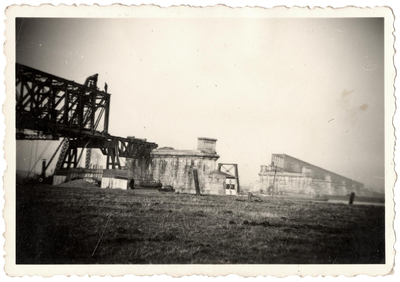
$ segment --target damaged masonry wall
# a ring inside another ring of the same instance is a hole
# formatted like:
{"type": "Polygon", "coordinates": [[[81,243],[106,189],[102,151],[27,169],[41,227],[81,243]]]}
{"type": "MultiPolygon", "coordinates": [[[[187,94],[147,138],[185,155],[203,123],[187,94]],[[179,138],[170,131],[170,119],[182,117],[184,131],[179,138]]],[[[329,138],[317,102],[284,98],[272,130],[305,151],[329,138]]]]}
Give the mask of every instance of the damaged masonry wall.
{"type": "Polygon", "coordinates": [[[189,193],[195,193],[195,189],[193,177],[193,169],[197,169],[201,193],[205,194],[209,194],[210,174],[216,170],[216,162],[220,156],[216,152],[216,139],[198,137],[198,143],[197,150],[178,150],[168,147],[161,148],[151,151],[151,159],[143,160],[129,160],[128,166],[136,183],[140,183],[146,181],[159,181],[164,185],[172,185],[176,192],[189,193]]]}

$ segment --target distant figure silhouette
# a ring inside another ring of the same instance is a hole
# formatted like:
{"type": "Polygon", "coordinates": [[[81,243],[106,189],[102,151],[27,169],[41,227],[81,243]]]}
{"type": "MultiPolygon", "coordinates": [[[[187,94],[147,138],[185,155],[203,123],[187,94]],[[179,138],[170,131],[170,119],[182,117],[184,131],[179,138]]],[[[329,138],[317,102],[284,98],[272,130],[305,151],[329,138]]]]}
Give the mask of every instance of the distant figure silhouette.
{"type": "Polygon", "coordinates": [[[106,94],[108,90],[108,86],[106,82],[104,88],[105,92],[106,94]]]}

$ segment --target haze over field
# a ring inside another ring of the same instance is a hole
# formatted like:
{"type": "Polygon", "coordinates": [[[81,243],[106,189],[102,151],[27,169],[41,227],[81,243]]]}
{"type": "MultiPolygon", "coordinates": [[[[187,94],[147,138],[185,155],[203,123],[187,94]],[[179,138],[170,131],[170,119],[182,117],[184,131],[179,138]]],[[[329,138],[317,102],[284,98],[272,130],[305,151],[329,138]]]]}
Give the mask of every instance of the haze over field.
{"type": "MultiPolygon", "coordinates": [[[[218,162],[238,163],[241,183],[257,181],[260,165],[269,164],[272,152],[287,154],[383,191],[384,183],[384,24],[383,18],[315,19],[250,19],[246,18],[178,19],[32,19],[16,20],[16,62],[80,83],[92,74],[99,73],[98,86],[102,89],[106,81],[112,94],[109,133],[119,136],[134,136],[177,149],[196,149],[198,137],[217,138],[217,151],[221,157],[218,162]]],[[[17,169],[29,170],[49,142],[39,142],[37,154],[35,150],[37,141],[17,141],[17,169]]],[[[49,159],[57,145],[55,141],[41,157],[49,159]]],[[[93,159],[101,159],[97,152],[93,159]]]]}

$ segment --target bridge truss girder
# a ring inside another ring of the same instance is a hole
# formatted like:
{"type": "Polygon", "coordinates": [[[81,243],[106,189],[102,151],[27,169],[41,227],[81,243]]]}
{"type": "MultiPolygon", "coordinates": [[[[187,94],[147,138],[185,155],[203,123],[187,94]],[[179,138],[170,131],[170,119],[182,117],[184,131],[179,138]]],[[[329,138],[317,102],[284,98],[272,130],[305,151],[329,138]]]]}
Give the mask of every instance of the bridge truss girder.
{"type": "Polygon", "coordinates": [[[110,104],[110,94],[37,70],[20,64],[16,64],[16,125],[17,129],[27,129],[41,131],[45,134],[51,134],[54,136],[76,136],[82,134],[95,134],[103,117],[102,134],[108,134],[108,127],[110,104]]]}
{"type": "MultiPolygon", "coordinates": [[[[90,150],[94,148],[100,149],[107,158],[107,169],[121,168],[119,157],[144,159],[149,157],[152,150],[157,148],[157,144],[142,139],[118,137],[108,134],[108,126],[110,110],[110,94],[97,89],[96,84],[90,86],[86,84],[82,85],[20,64],[16,64],[16,139],[34,139],[25,130],[39,131],[41,135],[36,139],[50,139],[57,140],[61,137],[65,137],[66,139],[55,170],[76,168],[79,164],[84,149],[90,150]],[[103,119],[102,130],[98,127],[103,119]]],[[[90,161],[87,151],[86,160],[86,167],[90,161]]]]}
{"type": "Polygon", "coordinates": [[[84,150],[85,149],[98,149],[107,157],[106,166],[107,169],[121,169],[120,159],[121,157],[125,158],[144,159],[148,157],[153,149],[157,148],[157,144],[145,141],[141,139],[130,138],[126,138],[111,136],[107,138],[101,138],[86,136],[86,137],[70,139],[67,151],[61,165],[60,169],[76,168],[78,165],[78,149],[84,150]]]}

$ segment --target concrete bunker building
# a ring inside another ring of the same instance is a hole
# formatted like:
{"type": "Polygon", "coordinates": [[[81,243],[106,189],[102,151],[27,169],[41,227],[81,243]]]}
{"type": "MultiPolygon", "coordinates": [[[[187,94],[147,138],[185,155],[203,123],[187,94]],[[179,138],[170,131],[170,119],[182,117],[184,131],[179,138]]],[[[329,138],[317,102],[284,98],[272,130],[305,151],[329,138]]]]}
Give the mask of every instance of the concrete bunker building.
{"type": "Polygon", "coordinates": [[[201,194],[212,194],[225,195],[226,179],[230,177],[216,170],[217,162],[220,156],[216,152],[216,139],[211,138],[199,137],[196,150],[176,150],[170,147],[163,147],[153,150],[150,154],[150,158],[146,159],[135,159],[127,160],[127,166],[131,174],[132,179],[139,185],[143,182],[150,181],[160,182],[164,185],[170,185],[174,188],[176,192],[196,194],[194,181],[193,170],[197,169],[200,189],[201,194]]]}
{"type": "Polygon", "coordinates": [[[358,192],[364,188],[363,184],[353,180],[321,168],[285,154],[272,154],[270,166],[265,165],[261,165],[261,170],[259,174],[260,178],[260,189],[266,194],[270,189],[270,192],[279,193],[290,193],[314,195],[346,195],[352,192],[358,192]]]}

